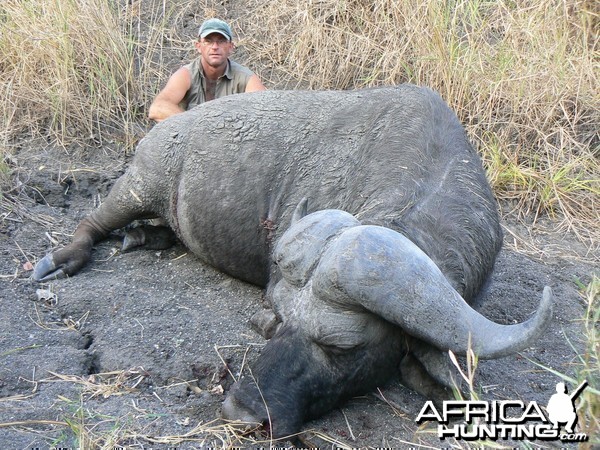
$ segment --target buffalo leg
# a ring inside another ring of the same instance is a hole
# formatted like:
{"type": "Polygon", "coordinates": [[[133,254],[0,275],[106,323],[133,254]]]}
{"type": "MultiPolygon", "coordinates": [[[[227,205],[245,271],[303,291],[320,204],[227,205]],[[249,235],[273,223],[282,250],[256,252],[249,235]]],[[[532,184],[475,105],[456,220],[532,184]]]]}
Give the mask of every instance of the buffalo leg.
{"type": "Polygon", "coordinates": [[[43,282],[66,277],[75,274],[90,260],[92,247],[97,242],[107,237],[110,232],[123,227],[137,219],[153,218],[157,216],[152,207],[152,193],[148,192],[147,185],[139,176],[128,171],[117,182],[101,206],[82,220],[76,229],[71,243],[61,249],[47,255],[38,262],[33,273],[33,280],[43,282]]]}
{"type": "Polygon", "coordinates": [[[147,249],[161,250],[169,248],[175,244],[176,240],[175,234],[170,227],[162,226],[140,226],[127,232],[123,241],[122,250],[124,252],[131,250],[138,247],[143,247],[147,249]]]}

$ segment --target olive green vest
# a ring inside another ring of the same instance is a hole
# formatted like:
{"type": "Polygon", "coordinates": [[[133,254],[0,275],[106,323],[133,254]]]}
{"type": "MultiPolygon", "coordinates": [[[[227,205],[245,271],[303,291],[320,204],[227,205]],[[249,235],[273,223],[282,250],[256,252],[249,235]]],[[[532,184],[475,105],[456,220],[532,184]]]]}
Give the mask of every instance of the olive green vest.
{"type": "MultiPolygon", "coordinates": [[[[245,92],[248,81],[253,74],[249,69],[229,59],[227,68],[224,74],[217,82],[215,93],[215,98],[219,98],[228,95],[245,92]]],[[[190,88],[187,92],[182,101],[182,108],[189,109],[206,101],[206,82],[201,63],[200,57],[185,66],[190,72],[192,79],[190,88]]]]}

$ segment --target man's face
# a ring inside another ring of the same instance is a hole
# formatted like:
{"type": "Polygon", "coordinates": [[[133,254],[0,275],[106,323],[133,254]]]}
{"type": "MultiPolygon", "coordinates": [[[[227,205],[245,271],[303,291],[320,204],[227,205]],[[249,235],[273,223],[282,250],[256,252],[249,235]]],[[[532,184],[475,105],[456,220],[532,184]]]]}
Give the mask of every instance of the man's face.
{"type": "Polygon", "coordinates": [[[210,66],[216,68],[218,68],[226,64],[228,58],[231,54],[233,50],[233,43],[229,41],[222,35],[218,33],[212,33],[196,42],[196,47],[202,56],[204,62],[210,66]]]}

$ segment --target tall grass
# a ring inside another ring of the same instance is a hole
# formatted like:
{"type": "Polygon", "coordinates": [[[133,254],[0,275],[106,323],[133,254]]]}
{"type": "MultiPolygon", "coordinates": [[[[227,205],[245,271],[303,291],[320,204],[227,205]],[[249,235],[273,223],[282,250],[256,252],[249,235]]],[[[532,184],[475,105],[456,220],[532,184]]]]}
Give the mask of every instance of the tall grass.
{"type": "Polygon", "coordinates": [[[24,130],[35,131],[44,128],[61,140],[71,138],[95,139],[105,129],[116,128],[118,123],[129,122],[136,109],[132,102],[136,90],[131,54],[131,44],[119,30],[119,25],[109,3],[102,0],[66,0],[42,2],[34,0],[8,0],[0,6],[2,25],[0,44],[2,55],[0,62],[0,85],[6,100],[3,102],[2,129],[14,132],[24,130]]]}
{"type": "Polygon", "coordinates": [[[198,23],[215,12],[233,23],[250,66],[261,74],[270,88],[346,89],[410,82],[435,88],[456,111],[482,156],[497,196],[518,216],[557,218],[564,229],[573,229],[595,249],[600,241],[600,175],[599,154],[600,92],[598,80],[600,5],[593,0],[458,0],[436,1],[349,0],[271,1],[249,0],[229,6],[215,0],[192,2],[181,0],[3,0],[0,5],[0,144],[6,145],[21,134],[49,136],[64,145],[72,140],[102,142],[116,137],[128,147],[139,137],[135,130],[145,124],[145,109],[172,69],[173,54],[187,46],[198,23]]]}
{"type": "Polygon", "coordinates": [[[597,448],[600,443],[600,389],[597,388],[600,384],[600,331],[598,327],[600,320],[600,277],[594,274],[591,281],[585,289],[582,295],[587,307],[586,315],[583,320],[584,329],[583,338],[586,345],[584,351],[578,355],[577,375],[578,381],[587,380],[590,386],[597,389],[589,389],[583,394],[579,406],[578,412],[580,419],[580,426],[590,437],[589,445],[585,449],[597,448]]]}
{"type": "MultiPolygon", "coordinates": [[[[402,1],[324,0],[304,2],[293,0],[270,2],[251,0],[252,17],[247,19],[245,44],[275,80],[285,80],[290,87],[301,86],[312,89],[345,89],[410,82],[435,88],[456,111],[482,154],[492,183],[499,197],[512,200],[517,214],[559,216],[567,227],[584,222],[590,225],[599,223],[600,168],[598,164],[600,109],[598,77],[598,2],[576,0],[526,1],[498,0],[402,1]]],[[[597,242],[598,229],[586,231],[577,226],[576,230],[597,242]]]]}
{"type": "Polygon", "coordinates": [[[587,286],[577,280],[581,297],[586,308],[585,314],[581,320],[582,326],[582,332],[575,343],[568,340],[576,356],[570,367],[574,373],[570,376],[558,370],[530,360],[534,364],[562,379],[573,388],[582,384],[583,381],[587,381],[588,385],[582,392],[577,403],[578,429],[589,437],[588,441],[579,445],[578,449],[585,450],[597,449],[600,444],[600,391],[598,387],[600,383],[600,331],[598,327],[600,319],[600,278],[596,273],[592,273],[590,282],[587,286]]]}
{"type": "Polygon", "coordinates": [[[169,28],[165,25],[172,11],[163,0],[152,0],[143,4],[156,13],[146,15],[152,23],[140,23],[141,2],[120,2],[113,0],[4,0],[0,5],[0,105],[1,112],[0,137],[5,144],[19,134],[48,137],[63,145],[73,141],[102,143],[106,139],[117,139],[129,147],[136,136],[136,125],[143,121],[145,108],[153,91],[147,87],[155,81],[162,58],[162,38],[169,28]]]}

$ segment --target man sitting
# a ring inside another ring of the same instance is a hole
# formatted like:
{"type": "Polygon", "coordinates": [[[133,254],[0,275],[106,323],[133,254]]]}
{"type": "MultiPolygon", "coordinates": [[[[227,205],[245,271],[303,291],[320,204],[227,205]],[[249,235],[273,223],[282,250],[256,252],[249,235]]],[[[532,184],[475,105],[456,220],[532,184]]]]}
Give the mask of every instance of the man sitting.
{"type": "Polygon", "coordinates": [[[185,111],[201,103],[232,94],[265,90],[266,89],[259,77],[249,69],[237,63],[229,58],[234,49],[233,37],[231,29],[227,23],[221,20],[213,18],[205,21],[200,28],[198,39],[195,44],[200,56],[190,63],[177,70],[169,79],[165,87],[159,93],[151,105],[149,111],[149,118],[159,122],[171,116],[185,111]]]}

